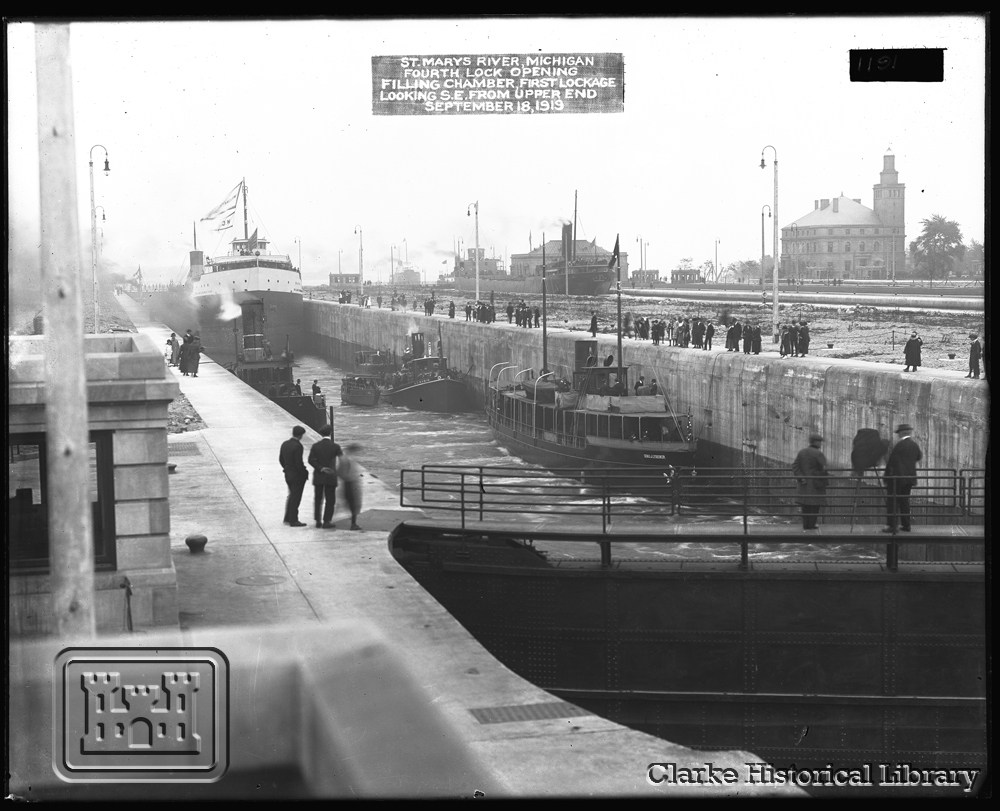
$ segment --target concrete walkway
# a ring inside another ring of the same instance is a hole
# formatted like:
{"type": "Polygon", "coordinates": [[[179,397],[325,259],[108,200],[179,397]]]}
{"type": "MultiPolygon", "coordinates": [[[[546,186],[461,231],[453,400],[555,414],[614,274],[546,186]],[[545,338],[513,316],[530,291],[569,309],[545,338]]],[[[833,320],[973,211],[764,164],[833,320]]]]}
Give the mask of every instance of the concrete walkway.
{"type": "MultiPolygon", "coordinates": [[[[746,752],[695,752],[589,714],[481,724],[471,710],[559,704],[560,700],[517,676],[494,658],[393,559],[387,545],[388,532],[402,521],[422,517],[421,511],[402,506],[389,488],[365,471],[362,531],[349,531],[341,506],[335,516],[336,530],[316,529],[312,521],[311,487],[307,486],[299,516],[308,526],[293,529],[282,522],[286,490],[278,460],[278,449],[295,423],[285,411],[206,358],[195,379],[175,373],[182,391],[209,427],[201,431],[169,435],[169,456],[177,471],[169,477],[172,554],[177,573],[182,636],[204,642],[215,628],[223,636],[227,626],[284,626],[289,633],[337,621],[356,620],[372,625],[389,640],[433,705],[452,724],[469,750],[507,796],[647,796],[681,794],[699,796],[800,794],[798,789],[740,783],[722,786],[651,785],[646,778],[648,764],[668,761],[696,765],[710,762],[744,771],[743,764],[760,760],[746,752]],[[197,531],[209,538],[205,553],[191,554],[183,540],[197,531]]],[[[163,347],[171,330],[150,320],[130,297],[118,299],[138,329],[163,347]]],[[[303,441],[307,448],[318,436],[308,429],[303,441]]]]}

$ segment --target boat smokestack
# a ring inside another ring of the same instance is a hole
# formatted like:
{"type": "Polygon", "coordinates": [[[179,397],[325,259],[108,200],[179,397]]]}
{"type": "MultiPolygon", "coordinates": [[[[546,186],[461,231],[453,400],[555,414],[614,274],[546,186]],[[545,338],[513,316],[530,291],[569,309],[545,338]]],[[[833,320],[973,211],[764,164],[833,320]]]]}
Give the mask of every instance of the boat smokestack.
{"type": "Polygon", "coordinates": [[[204,252],[200,250],[192,250],[190,253],[190,266],[189,277],[192,282],[198,281],[204,272],[204,252]]]}

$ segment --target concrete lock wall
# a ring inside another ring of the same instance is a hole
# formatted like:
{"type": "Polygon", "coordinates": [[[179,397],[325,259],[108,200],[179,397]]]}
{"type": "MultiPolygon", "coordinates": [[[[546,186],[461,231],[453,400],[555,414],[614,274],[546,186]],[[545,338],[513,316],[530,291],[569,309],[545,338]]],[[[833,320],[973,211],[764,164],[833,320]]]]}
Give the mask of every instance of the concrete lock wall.
{"type": "MultiPolygon", "coordinates": [[[[712,466],[787,467],[815,429],[825,436],[824,451],[832,468],[849,468],[853,440],[860,428],[875,428],[890,441],[898,423],[911,423],[924,454],[921,467],[957,470],[984,468],[988,438],[988,389],[979,381],[939,376],[924,368],[918,375],[905,375],[883,364],[804,358],[789,359],[659,346],[628,339],[623,340],[624,363],[630,367],[629,380],[656,378],[675,412],[693,414],[695,436],[699,439],[699,464],[712,466]]],[[[542,363],[542,330],[517,328],[500,320],[491,325],[386,309],[373,309],[309,299],[304,311],[312,349],[342,368],[351,370],[357,350],[390,349],[400,357],[411,332],[423,332],[432,353],[439,335],[451,365],[467,375],[481,403],[490,371],[496,364],[511,364],[540,371],[542,363]]],[[[571,376],[575,341],[592,338],[589,332],[550,329],[547,342],[548,367],[561,376],[571,376]]],[[[617,336],[598,334],[599,357],[617,353],[617,336]]]]}

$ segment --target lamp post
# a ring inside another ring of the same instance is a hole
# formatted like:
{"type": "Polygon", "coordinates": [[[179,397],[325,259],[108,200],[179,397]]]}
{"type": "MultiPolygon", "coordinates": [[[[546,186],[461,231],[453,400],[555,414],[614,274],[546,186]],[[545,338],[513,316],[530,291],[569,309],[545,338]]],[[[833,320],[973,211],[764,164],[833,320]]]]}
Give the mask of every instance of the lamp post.
{"type": "Polygon", "coordinates": [[[764,288],[764,277],[765,245],[765,234],[764,209],[767,209],[769,219],[772,213],[770,205],[764,204],[761,209],[761,264],[760,268],[761,276],[761,283],[762,291],[764,288]]]}
{"type": "Polygon", "coordinates": [[[773,310],[772,325],[773,343],[777,344],[779,339],[778,322],[779,297],[778,292],[778,266],[779,244],[778,217],[778,162],[776,148],[771,145],[766,145],[762,150],[762,156],[760,165],[762,169],[766,167],[764,153],[769,147],[774,153],[773,165],[774,177],[773,184],[774,188],[773,211],[773,257],[774,261],[773,274],[773,310]]]}
{"type": "Polygon", "coordinates": [[[474,206],[475,212],[475,264],[476,278],[475,295],[476,301],[480,301],[480,274],[479,251],[479,241],[478,200],[473,203],[470,203],[467,209],[467,216],[471,215],[471,210],[474,206]]]}
{"type": "Polygon", "coordinates": [[[800,270],[795,255],[798,242],[798,226],[794,222],[790,227],[791,235],[791,239],[789,247],[789,277],[794,288],[799,282],[799,276],[800,270]]]}
{"type": "Polygon", "coordinates": [[[363,285],[363,233],[361,228],[358,224],[355,228],[355,232],[359,237],[359,285],[363,285]]]}
{"type": "Polygon", "coordinates": [[[94,187],[93,156],[93,150],[99,147],[105,152],[104,172],[107,176],[110,172],[109,159],[107,150],[103,145],[97,144],[90,148],[89,159],[90,199],[92,235],[92,274],[94,309],[94,333],[99,332],[99,313],[98,290],[96,232],[96,212],[94,187]]]}
{"type": "Polygon", "coordinates": [[[714,265],[715,279],[717,284],[721,277],[719,272],[718,261],[718,246],[721,241],[718,237],[714,241],[715,256],[714,265]]]}
{"type": "MultiPolygon", "coordinates": [[[[101,228],[98,238],[97,247],[97,262],[98,266],[103,266],[103,228],[101,228]]],[[[101,221],[106,222],[106,214],[103,205],[97,205],[95,208],[95,215],[96,213],[96,209],[101,209],[101,221]]]]}
{"type": "Polygon", "coordinates": [[[643,246],[642,235],[638,235],[636,242],[640,245],[640,274],[644,268],[643,251],[643,246]]]}
{"type": "Polygon", "coordinates": [[[341,259],[343,251],[343,249],[339,249],[338,252],[338,276],[342,275],[341,274],[341,259]]]}

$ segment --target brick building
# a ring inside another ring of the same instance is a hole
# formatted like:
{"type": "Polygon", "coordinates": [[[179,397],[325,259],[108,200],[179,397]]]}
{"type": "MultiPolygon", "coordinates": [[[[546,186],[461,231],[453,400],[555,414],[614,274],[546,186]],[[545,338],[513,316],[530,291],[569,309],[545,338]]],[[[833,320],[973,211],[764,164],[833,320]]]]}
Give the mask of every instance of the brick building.
{"type": "Polygon", "coordinates": [[[879,182],[873,186],[873,208],[864,207],[859,198],[838,197],[814,201],[814,210],[781,229],[780,277],[799,280],[858,279],[893,279],[904,274],[906,255],[904,212],[905,186],[899,182],[892,152],[886,152],[879,182]]]}

